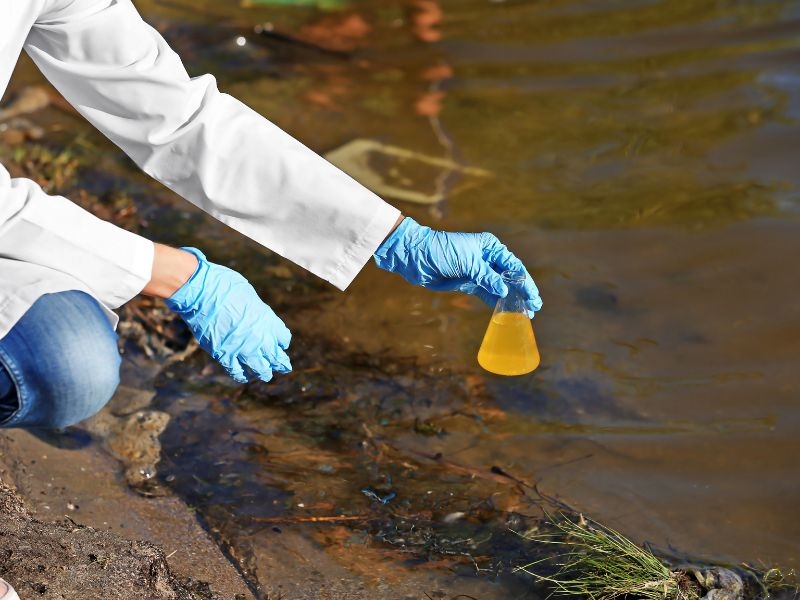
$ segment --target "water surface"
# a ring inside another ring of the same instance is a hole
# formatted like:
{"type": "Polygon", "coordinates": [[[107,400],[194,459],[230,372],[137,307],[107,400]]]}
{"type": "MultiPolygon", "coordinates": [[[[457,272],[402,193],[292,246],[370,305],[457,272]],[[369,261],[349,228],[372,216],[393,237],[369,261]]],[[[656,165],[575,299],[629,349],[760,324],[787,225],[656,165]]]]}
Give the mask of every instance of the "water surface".
{"type": "MultiPolygon", "coordinates": [[[[222,85],[322,153],[355,138],[368,138],[487,169],[490,180],[443,174],[447,200],[433,207],[397,204],[420,221],[449,230],[492,230],[526,262],[541,288],[546,306],[534,322],[542,353],[543,365],[533,376],[505,379],[481,373],[474,357],[490,312],[478,303],[410,288],[369,266],[347,294],[336,294],[295,327],[310,341],[316,334],[371,353],[383,351],[480,378],[493,404],[508,417],[486,429],[448,423],[448,435],[425,438],[402,426],[385,432],[400,448],[455,457],[464,464],[502,466],[634,537],[714,559],[800,565],[800,529],[795,518],[800,489],[795,458],[800,450],[797,365],[800,330],[800,280],[794,260],[800,249],[797,194],[800,14],[792,2],[465,2],[353,2],[344,10],[331,12],[275,7],[224,10],[228,30],[208,47],[198,47],[189,33],[176,36],[201,66],[214,69],[222,85]],[[275,30],[336,52],[261,39],[246,27],[267,20],[275,30]],[[245,36],[245,46],[235,46],[234,34],[245,36]]],[[[153,12],[169,33],[182,28],[162,8],[153,12]]],[[[420,172],[420,186],[436,187],[435,174],[420,172]]],[[[262,430],[270,420],[253,415],[253,426],[262,430]]]]}

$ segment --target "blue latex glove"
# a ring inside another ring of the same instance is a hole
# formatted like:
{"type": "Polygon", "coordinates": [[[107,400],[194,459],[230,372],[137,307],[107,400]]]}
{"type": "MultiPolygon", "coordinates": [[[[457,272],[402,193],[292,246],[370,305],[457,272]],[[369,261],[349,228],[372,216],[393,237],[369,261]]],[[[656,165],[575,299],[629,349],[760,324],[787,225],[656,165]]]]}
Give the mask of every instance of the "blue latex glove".
{"type": "Polygon", "coordinates": [[[231,377],[242,384],[248,382],[252,375],[269,382],[274,372],[285,373],[292,370],[290,361],[285,352],[290,343],[291,333],[278,316],[260,299],[252,285],[240,274],[226,267],[208,262],[203,253],[194,248],[181,248],[197,256],[199,263],[198,268],[187,282],[165,301],[168,308],[182,317],[203,349],[219,362],[231,377]]]}
{"type": "Polygon", "coordinates": [[[489,233],[453,233],[433,230],[419,224],[407,217],[383,243],[373,256],[379,268],[400,274],[411,283],[435,290],[459,291],[476,295],[491,307],[495,306],[498,299],[508,294],[508,289],[500,274],[505,271],[525,272],[526,278],[520,289],[528,315],[531,319],[543,305],[537,288],[524,266],[495,236],[489,233]]]}

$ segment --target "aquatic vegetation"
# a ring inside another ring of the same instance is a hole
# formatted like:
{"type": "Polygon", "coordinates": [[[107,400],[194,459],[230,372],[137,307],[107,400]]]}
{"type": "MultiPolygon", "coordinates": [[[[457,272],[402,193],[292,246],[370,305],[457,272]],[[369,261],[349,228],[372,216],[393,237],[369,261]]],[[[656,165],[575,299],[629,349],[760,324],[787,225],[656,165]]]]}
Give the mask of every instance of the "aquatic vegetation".
{"type": "Polygon", "coordinates": [[[544,513],[546,517],[519,535],[530,544],[528,552],[540,558],[518,566],[513,570],[532,576],[535,582],[549,588],[552,596],[598,600],[611,600],[617,598],[633,598],[647,600],[740,599],[798,598],[800,593],[794,573],[775,568],[757,569],[744,564],[731,568],[682,562],[677,566],[672,566],[649,549],[638,545],[617,531],[570,511],[553,514],[544,513]]]}
{"type": "Polygon", "coordinates": [[[760,574],[756,571],[757,579],[763,597],[770,598],[786,597],[795,600],[800,597],[800,582],[794,570],[784,571],[778,568],[771,568],[760,574]]]}
{"type": "Polygon", "coordinates": [[[520,566],[515,569],[533,576],[535,580],[553,588],[553,595],[599,599],[630,597],[658,600],[670,599],[687,600],[698,598],[699,585],[691,581],[686,573],[671,570],[649,551],[640,547],[617,531],[580,517],[558,514],[547,519],[542,526],[521,534],[525,539],[537,544],[554,545],[554,554],[520,566]]]}

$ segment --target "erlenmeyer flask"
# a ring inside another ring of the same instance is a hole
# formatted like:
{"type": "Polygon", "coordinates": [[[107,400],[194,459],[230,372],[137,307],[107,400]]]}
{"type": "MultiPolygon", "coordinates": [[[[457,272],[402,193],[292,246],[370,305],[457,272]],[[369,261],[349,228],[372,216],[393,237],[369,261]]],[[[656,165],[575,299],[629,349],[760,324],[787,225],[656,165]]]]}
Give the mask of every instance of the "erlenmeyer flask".
{"type": "Polygon", "coordinates": [[[527,316],[520,290],[525,277],[524,273],[505,271],[502,276],[509,289],[508,295],[498,301],[478,353],[478,361],[481,367],[492,373],[503,375],[520,375],[532,372],[541,362],[530,318],[527,316]]]}

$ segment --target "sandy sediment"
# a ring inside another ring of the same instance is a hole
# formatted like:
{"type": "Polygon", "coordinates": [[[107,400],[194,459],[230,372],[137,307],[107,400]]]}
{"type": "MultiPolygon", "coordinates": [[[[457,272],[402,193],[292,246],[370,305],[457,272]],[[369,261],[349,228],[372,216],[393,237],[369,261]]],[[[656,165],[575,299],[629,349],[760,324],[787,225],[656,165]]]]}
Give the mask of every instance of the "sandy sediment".
{"type": "Polygon", "coordinates": [[[78,448],[60,448],[23,430],[0,431],[0,575],[14,585],[21,598],[95,599],[142,598],[157,600],[252,599],[252,595],[234,567],[199,524],[190,508],[174,496],[142,497],[126,488],[118,462],[94,443],[78,448]]]}

